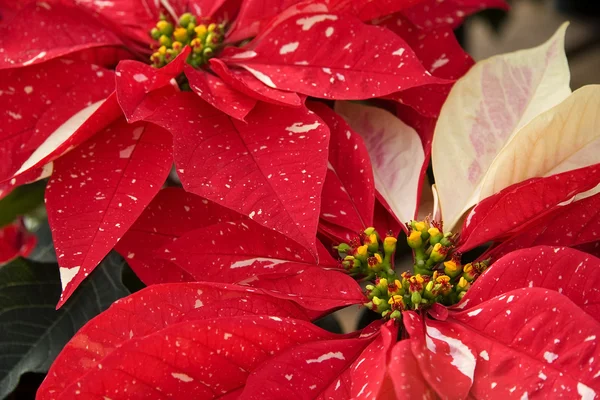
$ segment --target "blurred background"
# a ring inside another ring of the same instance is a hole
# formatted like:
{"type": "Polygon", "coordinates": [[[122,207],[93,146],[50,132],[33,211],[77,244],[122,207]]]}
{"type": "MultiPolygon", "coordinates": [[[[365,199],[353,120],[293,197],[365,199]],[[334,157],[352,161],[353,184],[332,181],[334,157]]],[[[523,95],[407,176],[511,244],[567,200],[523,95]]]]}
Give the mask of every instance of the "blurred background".
{"type": "Polygon", "coordinates": [[[494,10],[488,10],[470,19],[458,33],[463,41],[463,45],[476,61],[493,55],[536,46],[547,40],[564,21],[572,22],[567,31],[566,46],[571,72],[571,86],[574,90],[586,84],[600,83],[600,0],[510,0],[512,8],[508,13],[494,10]]]}

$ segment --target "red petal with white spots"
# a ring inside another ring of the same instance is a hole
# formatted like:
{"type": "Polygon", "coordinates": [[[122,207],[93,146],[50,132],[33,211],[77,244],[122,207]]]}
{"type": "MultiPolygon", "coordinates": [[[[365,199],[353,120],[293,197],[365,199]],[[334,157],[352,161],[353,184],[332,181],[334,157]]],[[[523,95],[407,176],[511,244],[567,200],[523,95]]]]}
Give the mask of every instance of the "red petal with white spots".
{"type": "MultiPolygon", "coordinates": [[[[370,337],[309,342],[292,348],[271,359],[262,365],[250,375],[243,393],[243,398],[250,399],[297,398],[298,394],[302,394],[305,399],[346,399],[355,398],[360,399],[373,398],[379,382],[375,381],[363,383],[365,372],[371,372],[377,375],[380,371],[366,371],[362,368],[356,372],[357,359],[362,356],[374,358],[384,353],[381,349],[369,346],[370,342],[380,344],[381,339],[370,337]],[[352,379],[354,374],[360,378],[356,382],[352,379]]],[[[374,364],[373,359],[368,364],[374,364]]]]}
{"type": "Polygon", "coordinates": [[[120,62],[116,70],[116,88],[117,98],[125,116],[130,123],[142,120],[153,114],[163,103],[164,99],[175,92],[175,83],[173,79],[183,72],[186,59],[191,50],[187,45],[176,58],[164,67],[158,69],[137,61],[127,60],[120,62]]]}
{"type": "Polygon", "coordinates": [[[372,226],[374,205],[375,198],[373,173],[367,149],[361,137],[353,131],[343,119],[323,103],[312,102],[308,106],[329,126],[331,138],[330,142],[328,170],[323,189],[320,218],[331,223],[346,228],[350,232],[356,234],[368,227],[372,226]]]}
{"type": "Polygon", "coordinates": [[[115,248],[126,260],[141,280],[147,285],[162,283],[181,282],[195,280],[192,276],[173,262],[157,257],[154,252],[181,236],[186,232],[223,221],[233,221],[246,218],[233,211],[188,192],[180,188],[170,187],[160,191],[118,243],[115,248]]]}
{"type": "Polygon", "coordinates": [[[370,0],[327,0],[320,2],[313,1],[285,0],[247,0],[243,3],[233,30],[228,34],[227,41],[231,43],[255,36],[266,27],[277,24],[283,18],[303,12],[331,12],[337,14],[348,14],[359,18],[363,21],[367,21],[388,15],[417,4],[424,0],[380,0],[375,2],[370,0]]]}
{"type": "Polygon", "coordinates": [[[195,94],[182,92],[162,106],[162,112],[154,116],[152,121],[171,131],[174,137],[175,162],[185,189],[248,216],[263,225],[281,232],[316,253],[315,248],[315,237],[318,219],[321,190],[326,173],[329,132],[328,128],[314,113],[298,108],[283,108],[261,103],[246,117],[246,123],[234,120],[198,99],[195,94]]]}
{"type": "Polygon", "coordinates": [[[405,40],[409,44],[424,67],[433,75],[441,78],[454,80],[459,78],[465,74],[475,62],[470,56],[461,46],[458,42],[452,29],[448,28],[441,28],[433,30],[423,30],[413,24],[405,17],[400,13],[382,21],[377,25],[385,27],[392,31],[405,40]]]}
{"type": "Polygon", "coordinates": [[[127,47],[133,47],[137,53],[148,54],[150,53],[149,45],[151,41],[149,34],[150,29],[156,24],[162,11],[161,4],[165,6],[165,10],[172,18],[176,18],[184,12],[188,11],[180,1],[169,0],[165,1],[149,0],[111,0],[107,1],[99,0],[76,0],[77,7],[85,9],[89,14],[94,16],[100,21],[111,28],[123,41],[127,47]]]}
{"type": "Polygon", "coordinates": [[[296,92],[320,98],[349,99],[363,99],[382,96],[401,90],[432,83],[445,83],[446,81],[432,76],[424,69],[406,42],[385,28],[364,25],[360,20],[348,15],[320,14],[311,13],[292,16],[261,35],[245,47],[246,51],[227,58],[221,57],[226,63],[244,68],[269,87],[296,92]]]}
{"type": "Polygon", "coordinates": [[[186,64],[184,70],[189,82],[190,88],[205,101],[226,114],[235,118],[243,121],[252,108],[256,105],[256,100],[247,96],[244,94],[235,90],[218,77],[203,70],[197,70],[186,64]]]}
{"type": "MultiPolygon", "coordinates": [[[[457,79],[464,75],[474,63],[473,59],[465,52],[458,42],[451,28],[442,28],[429,31],[420,29],[400,14],[396,14],[390,18],[382,20],[379,25],[391,30],[404,39],[413,50],[421,63],[433,76],[453,80],[457,79]]],[[[386,96],[412,108],[426,117],[437,117],[448,94],[452,84],[443,85],[427,85],[409,89],[386,96]]]]}
{"type": "Polygon", "coordinates": [[[416,399],[433,400],[437,398],[436,394],[429,386],[421,373],[417,361],[412,352],[413,340],[410,339],[397,342],[392,349],[387,367],[388,378],[392,389],[386,397],[381,398],[392,398],[401,399],[405,398],[410,399],[416,399]]]}
{"type": "MultiPolygon", "coordinates": [[[[110,361],[129,363],[139,359],[141,351],[164,351],[155,354],[156,358],[142,368],[137,367],[132,373],[157,373],[156,368],[169,357],[187,356],[190,363],[197,365],[196,374],[213,372],[216,376],[212,383],[227,383],[226,374],[220,375],[220,368],[205,368],[215,360],[204,356],[202,348],[195,345],[185,334],[194,328],[197,332],[196,339],[212,337],[213,350],[224,349],[218,346],[235,346],[238,351],[248,350],[246,354],[238,357],[241,362],[253,360],[257,362],[258,341],[254,344],[247,344],[243,338],[232,333],[245,330],[249,333],[258,326],[274,328],[271,333],[263,332],[265,351],[276,350],[276,343],[271,341],[280,334],[288,336],[281,338],[280,349],[284,349],[286,345],[314,339],[329,339],[335,336],[302,321],[307,319],[302,310],[293,303],[254,293],[242,287],[202,283],[183,283],[151,286],[115,303],[106,311],[90,321],[72,338],[55,361],[38,393],[40,400],[62,399],[68,386],[77,381],[102,378],[108,384],[116,384],[124,390],[131,383],[97,374],[110,370],[110,361]],[[283,317],[294,318],[298,329],[295,334],[289,332],[290,323],[281,321],[283,317]],[[247,319],[243,316],[266,315],[270,317],[247,319]],[[236,331],[222,330],[230,327],[236,331]],[[193,328],[194,321],[199,325],[193,328]]],[[[181,383],[170,373],[163,376],[164,381],[156,382],[156,386],[181,383]]],[[[118,393],[101,393],[114,399],[123,398],[123,390],[118,393]]],[[[208,377],[190,374],[195,380],[209,382],[208,377]]],[[[151,388],[144,387],[138,392],[131,389],[130,393],[143,393],[151,388]]],[[[181,358],[172,364],[185,368],[181,358]]],[[[238,384],[244,385],[245,377],[238,384]]]]}
{"type": "Polygon", "coordinates": [[[511,186],[494,195],[483,200],[470,211],[463,225],[459,246],[459,250],[463,252],[482,244],[519,230],[527,223],[560,204],[570,199],[575,195],[593,188],[600,182],[600,163],[590,166],[543,178],[534,178],[511,186]]]}
{"type": "Polygon", "coordinates": [[[367,0],[329,0],[330,8],[337,13],[344,14],[350,14],[356,16],[364,21],[368,21],[379,18],[389,16],[389,15],[408,8],[424,1],[425,0],[404,0],[400,1],[396,0],[381,0],[377,1],[367,0]]]}
{"type": "Polygon", "coordinates": [[[260,289],[274,297],[293,301],[308,310],[313,319],[333,310],[350,305],[363,304],[368,301],[361,289],[360,285],[344,271],[338,268],[325,269],[321,267],[311,266],[305,266],[297,272],[291,273],[273,271],[273,273],[247,279],[245,284],[260,289]]]}
{"type": "Polygon", "coordinates": [[[403,322],[407,332],[410,336],[411,348],[419,366],[421,373],[425,379],[424,390],[428,386],[434,390],[440,397],[451,399],[465,399],[473,383],[476,357],[474,351],[464,340],[464,329],[460,331],[456,330],[449,332],[442,328],[450,324],[446,322],[436,323],[443,327],[438,327],[433,320],[427,319],[427,327],[419,315],[413,311],[403,312],[403,322]]]}
{"type": "Polygon", "coordinates": [[[147,336],[131,340],[114,351],[101,361],[102,369],[91,371],[65,389],[59,399],[78,399],[82,393],[85,398],[102,399],[106,394],[112,398],[129,398],[129,392],[144,398],[156,396],[158,386],[162,396],[178,398],[219,399],[223,396],[239,390],[253,371],[260,366],[269,365],[272,358],[282,351],[300,346],[304,343],[320,343],[335,336],[306,321],[272,316],[244,316],[235,318],[218,318],[174,325],[147,336]],[[177,352],[177,342],[184,348],[177,352]]]}
{"type": "Polygon", "coordinates": [[[600,194],[595,195],[557,208],[543,217],[535,220],[523,226],[516,235],[515,235],[483,256],[496,259],[514,250],[539,245],[569,246],[571,247],[589,243],[597,242],[600,234],[600,194]]]}
{"type": "Polygon", "coordinates": [[[0,199],[6,197],[15,188],[24,184],[35,182],[39,180],[44,179],[50,176],[54,165],[50,163],[41,168],[31,169],[24,173],[16,176],[9,181],[7,181],[0,183],[0,199]]]}
{"type": "Polygon", "coordinates": [[[37,163],[40,154],[47,155],[54,152],[60,144],[74,133],[98,108],[104,99],[108,97],[114,88],[114,72],[89,64],[63,59],[29,67],[0,71],[0,96],[3,100],[2,115],[2,124],[0,128],[0,181],[9,179],[17,172],[21,173],[36,165],[40,168],[44,163],[37,163]]]}
{"type": "Polygon", "coordinates": [[[161,250],[163,258],[178,265],[198,280],[232,283],[246,285],[271,291],[273,296],[292,300],[311,310],[323,311],[347,305],[366,302],[364,296],[358,284],[343,272],[335,267],[327,270],[319,266],[310,252],[289,238],[254,222],[248,221],[228,221],[212,225],[186,233],[172,243],[167,245],[161,250]]]}
{"type": "Polygon", "coordinates": [[[188,232],[155,252],[161,257],[171,261],[187,271],[198,280],[232,283],[242,282],[249,284],[262,275],[277,273],[290,275],[308,267],[316,265],[316,261],[313,255],[306,249],[291,239],[273,230],[267,228],[249,220],[243,221],[228,220],[188,232]]]}
{"type": "Polygon", "coordinates": [[[443,1],[435,0],[425,0],[403,11],[403,14],[416,25],[422,29],[433,29],[443,27],[448,27],[453,29],[461,25],[465,18],[470,15],[486,8],[496,8],[506,10],[510,9],[508,5],[504,0],[447,0],[443,1]]]}
{"type": "Polygon", "coordinates": [[[162,129],[148,123],[128,124],[122,118],[77,148],[54,162],[54,171],[46,190],[46,205],[53,238],[60,268],[63,291],[58,307],[64,303],[78,286],[120,239],[160,189],[169,172],[172,162],[170,136],[162,129]]]}
{"type": "Polygon", "coordinates": [[[296,13],[298,9],[305,9],[305,7],[318,7],[318,10],[326,11],[328,7],[324,4],[319,4],[313,5],[308,2],[304,2],[297,0],[246,0],[242,2],[239,13],[230,32],[228,32],[226,40],[229,44],[256,36],[264,27],[268,25],[272,18],[277,16],[289,7],[301,3],[290,11],[296,13]]]}
{"type": "Polygon", "coordinates": [[[0,228],[0,264],[6,263],[16,257],[21,256],[27,256],[34,248],[37,242],[36,236],[28,232],[23,225],[21,221],[16,221],[13,223],[0,228]]]}
{"type": "Polygon", "coordinates": [[[262,101],[278,105],[296,107],[302,106],[303,102],[296,93],[283,91],[271,88],[260,81],[249,72],[244,69],[238,68],[234,68],[230,69],[225,63],[218,59],[214,58],[210,60],[211,70],[233,88],[246,95],[262,101]]]}
{"type": "Polygon", "coordinates": [[[527,288],[511,291],[454,315],[446,322],[427,321],[427,333],[432,337],[439,337],[450,345],[451,354],[458,368],[467,369],[475,375],[471,393],[472,397],[517,398],[525,399],[531,396],[545,398],[560,398],[558,397],[593,399],[600,388],[600,350],[599,341],[600,323],[585,313],[567,298],[555,292],[539,288],[527,288]],[[465,357],[467,350],[471,355],[465,357]]]}
{"type": "Polygon", "coordinates": [[[66,121],[46,138],[21,165],[9,183],[15,186],[32,182],[49,177],[53,169],[53,161],[75,148],[122,116],[121,110],[116,99],[114,91],[106,100],[95,103],[81,110],[66,121]]]}
{"type": "MultiPolygon", "coordinates": [[[[530,287],[538,287],[556,291],[567,297],[584,311],[600,322],[600,293],[597,289],[600,285],[600,259],[589,254],[565,247],[538,246],[512,252],[493,263],[491,267],[481,276],[469,290],[457,308],[463,308],[467,306],[471,309],[486,300],[515,289],[530,287]]],[[[503,296],[507,304],[513,302],[513,297],[503,296]]]]}
{"type": "MultiPolygon", "coordinates": [[[[68,7],[55,2],[51,5],[44,2],[37,2],[25,7],[6,24],[0,27],[0,46],[3,50],[0,59],[0,69],[22,67],[43,62],[75,52],[95,47],[108,46],[120,46],[121,42],[115,34],[101,25],[92,17],[76,7],[68,7]],[[31,39],[24,41],[24,35],[31,39]]],[[[76,79],[71,76],[72,81],[76,79]]]]}

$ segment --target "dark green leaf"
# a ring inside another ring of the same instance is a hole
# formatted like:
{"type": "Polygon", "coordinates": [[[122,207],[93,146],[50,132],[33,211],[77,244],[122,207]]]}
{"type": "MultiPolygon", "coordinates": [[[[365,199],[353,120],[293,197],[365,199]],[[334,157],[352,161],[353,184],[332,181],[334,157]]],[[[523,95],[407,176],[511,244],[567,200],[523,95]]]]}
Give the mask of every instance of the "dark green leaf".
{"type": "Polygon", "coordinates": [[[4,398],[15,388],[21,375],[26,372],[46,372],[55,358],[74,333],[90,319],[107,308],[116,300],[130,294],[121,281],[124,262],[117,255],[109,255],[77,290],[69,301],[59,310],[55,310],[61,291],[58,265],[38,263],[20,258],[0,268],[0,398],[4,398]]]}
{"type": "Polygon", "coordinates": [[[45,181],[39,181],[34,183],[18,187],[0,201],[0,227],[9,224],[18,216],[24,215],[43,203],[46,183],[45,181]]]}

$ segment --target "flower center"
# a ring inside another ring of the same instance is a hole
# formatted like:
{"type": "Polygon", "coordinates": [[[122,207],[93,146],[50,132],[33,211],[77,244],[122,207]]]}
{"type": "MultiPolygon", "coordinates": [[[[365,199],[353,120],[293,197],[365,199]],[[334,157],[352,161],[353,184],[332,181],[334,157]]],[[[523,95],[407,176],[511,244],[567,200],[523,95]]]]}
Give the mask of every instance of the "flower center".
{"type": "Polygon", "coordinates": [[[214,57],[216,53],[220,48],[224,38],[225,24],[217,24],[213,23],[205,24],[198,24],[197,18],[190,13],[185,13],[179,19],[176,25],[168,21],[165,16],[161,18],[150,32],[150,36],[157,42],[152,46],[156,51],[151,55],[150,59],[153,66],[157,68],[163,67],[175,58],[183,49],[187,44],[193,49],[187,59],[187,63],[197,68],[207,63],[210,58],[214,57]]]}
{"type": "Polygon", "coordinates": [[[402,311],[411,310],[424,310],[437,303],[449,306],[460,301],[472,284],[489,265],[489,260],[462,265],[459,253],[455,251],[455,243],[456,235],[450,232],[443,233],[441,224],[431,223],[427,219],[423,221],[412,221],[407,225],[409,232],[407,239],[408,245],[413,249],[414,257],[413,273],[405,272],[398,276],[393,265],[393,255],[396,249],[396,238],[389,235],[382,240],[374,228],[368,228],[357,238],[348,243],[342,243],[336,248],[342,260],[342,265],[350,275],[371,283],[366,286],[366,294],[370,302],[364,303],[366,307],[380,314],[386,319],[401,319],[402,311]]]}

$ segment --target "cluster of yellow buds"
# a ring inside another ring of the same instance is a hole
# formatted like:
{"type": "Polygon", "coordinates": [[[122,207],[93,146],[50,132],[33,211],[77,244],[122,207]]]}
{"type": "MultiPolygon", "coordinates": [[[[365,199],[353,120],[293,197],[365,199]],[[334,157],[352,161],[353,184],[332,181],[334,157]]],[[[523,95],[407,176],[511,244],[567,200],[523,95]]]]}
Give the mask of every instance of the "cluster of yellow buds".
{"type": "Polygon", "coordinates": [[[397,239],[389,235],[382,240],[378,233],[373,227],[369,227],[358,237],[347,243],[342,243],[335,247],[342,261],[342,266],[348,271],[351,276],[361,276],[368,280],[372,280],[377,277],[382,277],[395,276],[393,269],[393,256],[396,249],[397,239]]]}
{"type": "Polygon", "coordinates": [[[215,55],[215,53],[223,41],[224,37],[225,28],[224,24],[198,24],[197,18],[190,13],[185,13],[180,17],[176,26],[163,17],[150,32],[151,37],[158,42],[154,52],[151,57],[152,66],[159,68],[164,66],[174,59],[183,49],[188,44],[193,50],[188,57],[187,62],[191,65],[196,68],[204,64],[215,55]]]}
{"type": "Polygon", "coordinates": [[[454,248],[455,235],[451,232],[444,233],[442,229],[442,225],[435,222],[431,223],[426,219],[422,221],[412,221],[407,225],[409,232],[407,239],[407,243],[414,250],[414,272],[418,274],[427,275],[432,275],[438,265],[452,256],[452,252],[454,248]]]}

